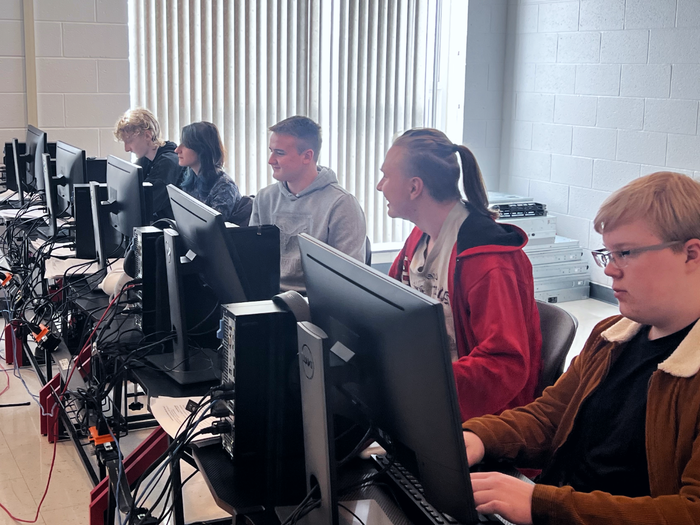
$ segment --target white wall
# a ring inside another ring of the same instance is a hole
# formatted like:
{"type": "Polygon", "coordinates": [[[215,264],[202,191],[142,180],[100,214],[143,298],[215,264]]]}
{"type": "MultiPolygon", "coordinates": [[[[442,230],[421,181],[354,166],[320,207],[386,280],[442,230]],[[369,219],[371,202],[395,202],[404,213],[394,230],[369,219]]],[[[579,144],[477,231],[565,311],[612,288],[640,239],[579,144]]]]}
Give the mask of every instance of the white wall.
{"type": "MultiPolygon", "coordinates": [[[[577,239],[591,250],[601,246],[600,237],[593,231],[592,220],[600,204],[611,192],[641,175],[662,169],[673,169],[700,179],[700,137],[698,133],[698,109],[700,97],[700,0],[509,0],[501,146],[500,189],[530,196],[549,205],[549,210],[558,216],[558,229],[563,235],[577,239]]],[[[593,264],[594,281],[608,285],[611,281],[593,264]]]]}
{"type": "Polygon", "coordinates": [[[464,129],[463,141],[474,153],[480,165],[487,187],[491,190],[498,190],[501,141],[503,115],[504,73],[506,54],[506,29],[508,0],[469,0],[466,59],[464,129]]]}
{"type": "MultiPolygon", "coordinates": [[[[127,14],[127,0],[34,0],[34,20],[38,121],[37,125],[48,133],[49,141],[62,140],[86,150],[88,156],[103,156],[114,154],[125,157],[122,146],[114,141],[112,131],[115,121],[129,106],[129,80],[127,14]]],[[[0,117],[0,142],[16,137],[23,141],[26,133],[28,100],[25,84],[25,57],[22,0],[0,0],[0,117]]]]}

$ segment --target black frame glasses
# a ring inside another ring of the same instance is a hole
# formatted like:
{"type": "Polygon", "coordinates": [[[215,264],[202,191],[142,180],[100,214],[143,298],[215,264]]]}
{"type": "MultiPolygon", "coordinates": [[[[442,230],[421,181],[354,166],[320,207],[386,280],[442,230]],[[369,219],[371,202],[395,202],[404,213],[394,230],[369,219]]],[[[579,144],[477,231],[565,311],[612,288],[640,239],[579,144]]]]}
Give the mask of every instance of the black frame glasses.
{"type": "Polygon", "coordinates": [[[642,247],[632,248],[625,250],[615,250],[611,251],[606,249],[593,250],[591,253],[597,265],[604,268],[612,262],[616,267],[621,269],[626,267],[629,263],[629,259],[645,252],[662,250],[672,246],[684,242],[682,241],[671,241],[663,243],[642,247]]]}

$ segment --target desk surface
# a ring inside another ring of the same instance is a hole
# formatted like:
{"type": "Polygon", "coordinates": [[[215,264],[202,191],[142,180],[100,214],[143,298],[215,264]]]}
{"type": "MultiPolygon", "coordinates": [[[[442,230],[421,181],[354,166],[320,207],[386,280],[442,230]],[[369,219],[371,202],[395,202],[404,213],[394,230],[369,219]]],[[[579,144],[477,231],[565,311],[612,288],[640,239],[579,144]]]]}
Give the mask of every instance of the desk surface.
{"type": "MultiPolygon", "coordinates": [[[[255,503],[259,500],[258,495],[253,494],[245,472],[238,472],[227,454],[219,443],[202,446],[192,445],[193,455],[215,500],[220,507],[233,515],[245,515],[249,522],[255,525],[280,524],[274,512],[255,503]]],[[[395,525],[410,525],[411,523],[404,513],[387,493],[375,485],[368,485],[340,498],[341,502],[363,499],[374,499],[395,525]]],[[[375,472],[371,462],[357,459],[349,464],[350,471],[342,476],[339,484],[342,486],[357,482],[375,472]]]]}

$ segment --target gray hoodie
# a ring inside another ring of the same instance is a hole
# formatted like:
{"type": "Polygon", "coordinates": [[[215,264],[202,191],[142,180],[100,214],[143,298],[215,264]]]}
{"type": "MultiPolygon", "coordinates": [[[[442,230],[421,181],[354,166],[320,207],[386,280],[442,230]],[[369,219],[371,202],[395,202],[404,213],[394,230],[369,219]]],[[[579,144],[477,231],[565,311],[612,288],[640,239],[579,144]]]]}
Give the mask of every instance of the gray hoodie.
{"type": "Polygon", "coordinates": [[[305,284],[301,266],[297,237],[301,233],[306,233],[363,262],[365,255],[366,224],[363,210],[355,197],[339,185],[335,174],[331,169],[319,166],[317,176],[311,184],[298,194],[291,193],[284,182],[278,182],[262,189],[254,199],[250,225],[275,224],[280,230],[281,278],[281,290],[305,291],[305,284]]]}

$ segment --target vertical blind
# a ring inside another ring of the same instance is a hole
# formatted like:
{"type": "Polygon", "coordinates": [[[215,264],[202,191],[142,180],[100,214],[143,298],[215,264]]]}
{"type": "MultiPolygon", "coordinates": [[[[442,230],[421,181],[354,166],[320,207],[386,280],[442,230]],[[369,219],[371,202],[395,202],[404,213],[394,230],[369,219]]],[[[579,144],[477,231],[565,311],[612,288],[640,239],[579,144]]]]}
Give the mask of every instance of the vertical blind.
{"type": "Polygon", "coordinates": [[[243,194],[253,194],[273,181],[267,162],[269,126],[292,115],[306,115],[320,123],[323,140],[319,163],[335,170],[341,184],[357,197],[365,212],[372,243],[403,241],[411,228],[407,222],[388,218],[382,194],[376,191],[382,160],[396,133],[412,127],[431,125],[428,106],[436,73],[435,62],[436,0],[129,0],[130,68],[132,106],[147,107],[157,115],[166,137],[177,142],[183,125],[202,120],[211,121],[219,128],[227,150],[226,171],[235,179],[243,194]]]}

